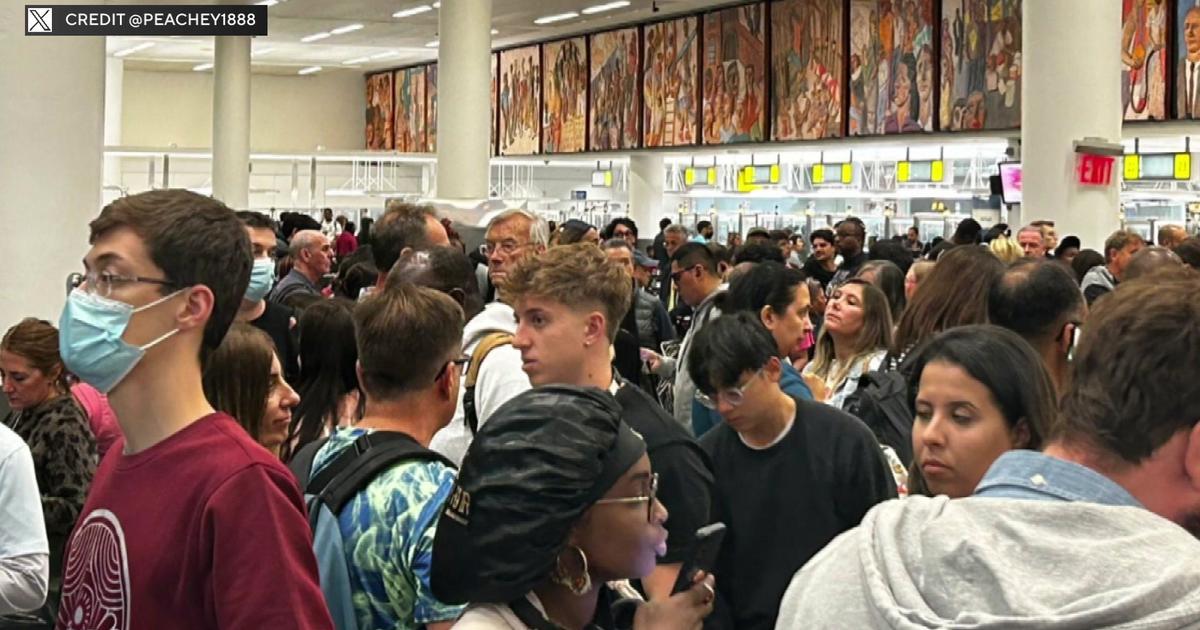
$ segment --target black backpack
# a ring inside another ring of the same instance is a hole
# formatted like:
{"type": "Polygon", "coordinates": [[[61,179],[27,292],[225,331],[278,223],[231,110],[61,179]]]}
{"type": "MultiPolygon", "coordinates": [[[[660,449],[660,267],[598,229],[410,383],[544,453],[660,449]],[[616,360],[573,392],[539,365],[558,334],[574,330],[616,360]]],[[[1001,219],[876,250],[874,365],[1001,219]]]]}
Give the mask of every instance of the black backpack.
{"type": "Polygon", "coordinates": [[[908,404],[907,379],[900,371],[889,371],[875,370],[864,374],[859,380],[858,387],[846,400],[844,410],[862,420],[875,435],[880,444],[891,447],[903,463],[913,462],[912,437],[913,413],[908,404]]]}

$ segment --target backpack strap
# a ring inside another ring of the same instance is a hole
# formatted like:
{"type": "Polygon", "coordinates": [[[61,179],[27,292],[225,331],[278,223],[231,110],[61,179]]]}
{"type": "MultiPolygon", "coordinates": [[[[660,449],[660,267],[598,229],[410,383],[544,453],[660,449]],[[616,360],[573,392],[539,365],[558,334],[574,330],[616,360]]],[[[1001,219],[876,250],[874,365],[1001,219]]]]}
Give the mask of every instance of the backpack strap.
{"type": "Polygon", "coordinates": [[[476,385],[483,361],[491,351],[502,345],[512,345],[513,335],[507,332],[496,330],[487,333],[476,346],[471,355],[467,372],[464,379],[464,420],[473,435],[478,431],[478,416],[475,395],[476,385]]]}
{"type": "Polygon", "coordinates": [[[346,448],[316,475],[309,480],[304,492],[327,506],[334,515],[339,514],[343,507],[379,474],[399,461],[410,460],[436,461],[453,468],[453,464],[443,456],[422,446],[407,434],[391,431],[380,431],[361,435],[351,446],[346,448]]]}
{"type": "Polygon", "coordinates": [[[302,493],[307,489],[311,474],[312,465],[318,452],[327,442],[329,438],[322,438],[307,444],[294,454],[288,463],[288,467],[296,479],[299,487],[302,493]]]}

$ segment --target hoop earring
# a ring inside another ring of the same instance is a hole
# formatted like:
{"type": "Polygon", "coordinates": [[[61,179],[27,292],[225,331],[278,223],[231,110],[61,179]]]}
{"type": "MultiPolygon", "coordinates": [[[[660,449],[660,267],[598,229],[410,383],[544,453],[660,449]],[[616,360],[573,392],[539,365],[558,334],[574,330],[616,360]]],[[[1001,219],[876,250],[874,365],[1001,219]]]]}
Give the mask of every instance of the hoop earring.
{"type": "Polygon", "coordinates": [[[572,577],[563,567],[561,553],[556,559],[556,565],[551,577],[553,582],[566,588],[576,595],[584,595],[592,589],[592,583],[588,569],[588,561],[586,555],[582,549],[576,546],[572,546],[568,549],[573,549],[579,555],[582,566],[581,575],[572,577]]]}

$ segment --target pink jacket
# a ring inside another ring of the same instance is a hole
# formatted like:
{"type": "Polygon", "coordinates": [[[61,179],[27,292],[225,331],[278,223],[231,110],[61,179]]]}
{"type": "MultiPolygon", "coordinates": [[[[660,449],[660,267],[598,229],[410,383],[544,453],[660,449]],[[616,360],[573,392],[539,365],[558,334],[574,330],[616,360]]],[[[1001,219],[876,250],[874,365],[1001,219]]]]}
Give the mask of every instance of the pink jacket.
{"type": "Polygon", "coordinates": [[[88,416],[90,427],[96,439],[100,459],[102,459],[107,451],[116,440],[121,437],[121,431],[114,412],[109,404],[107,397],[91,386],[84,383],[77,383],[71,386],[72,394],[88,416]]]}

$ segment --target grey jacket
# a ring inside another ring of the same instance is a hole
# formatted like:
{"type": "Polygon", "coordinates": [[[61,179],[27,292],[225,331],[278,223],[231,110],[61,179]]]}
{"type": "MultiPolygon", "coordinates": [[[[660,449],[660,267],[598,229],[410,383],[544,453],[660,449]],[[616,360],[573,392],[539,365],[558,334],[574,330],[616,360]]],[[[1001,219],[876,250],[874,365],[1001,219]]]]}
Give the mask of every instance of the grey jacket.
{"type": "Polygon", "coordinates": [[[1098,265],[1089,270],[1085,275],[1081,283],[1081,289],[1089,306],[1100,296],[1112,291],[1118,283],[1118,282],[1105,265],[1098,265]]]}
{"type": "Polygon", "coordinates": [[[643,289],[638,288],[634,294],[636,323],[637,322],[639,346],[652,349],[656,352],[662,352],[661,343],[675,339],[674,327],[665,308],[659,299],[643,289]]]}
{"type": "Polygon", "coordinates": [[[919,629],[940,628],[984,630],[1021,629],[1089,630],[1116,628],[1150,630],[1200,627],[1200,542],[1181,527],[1142,508],[1089,503],[976,497],[956,499],[915,497],[885,502],[868,512],[861,525],[837,538],[797,573],[783,599],[776,629],[919,629]]]}

